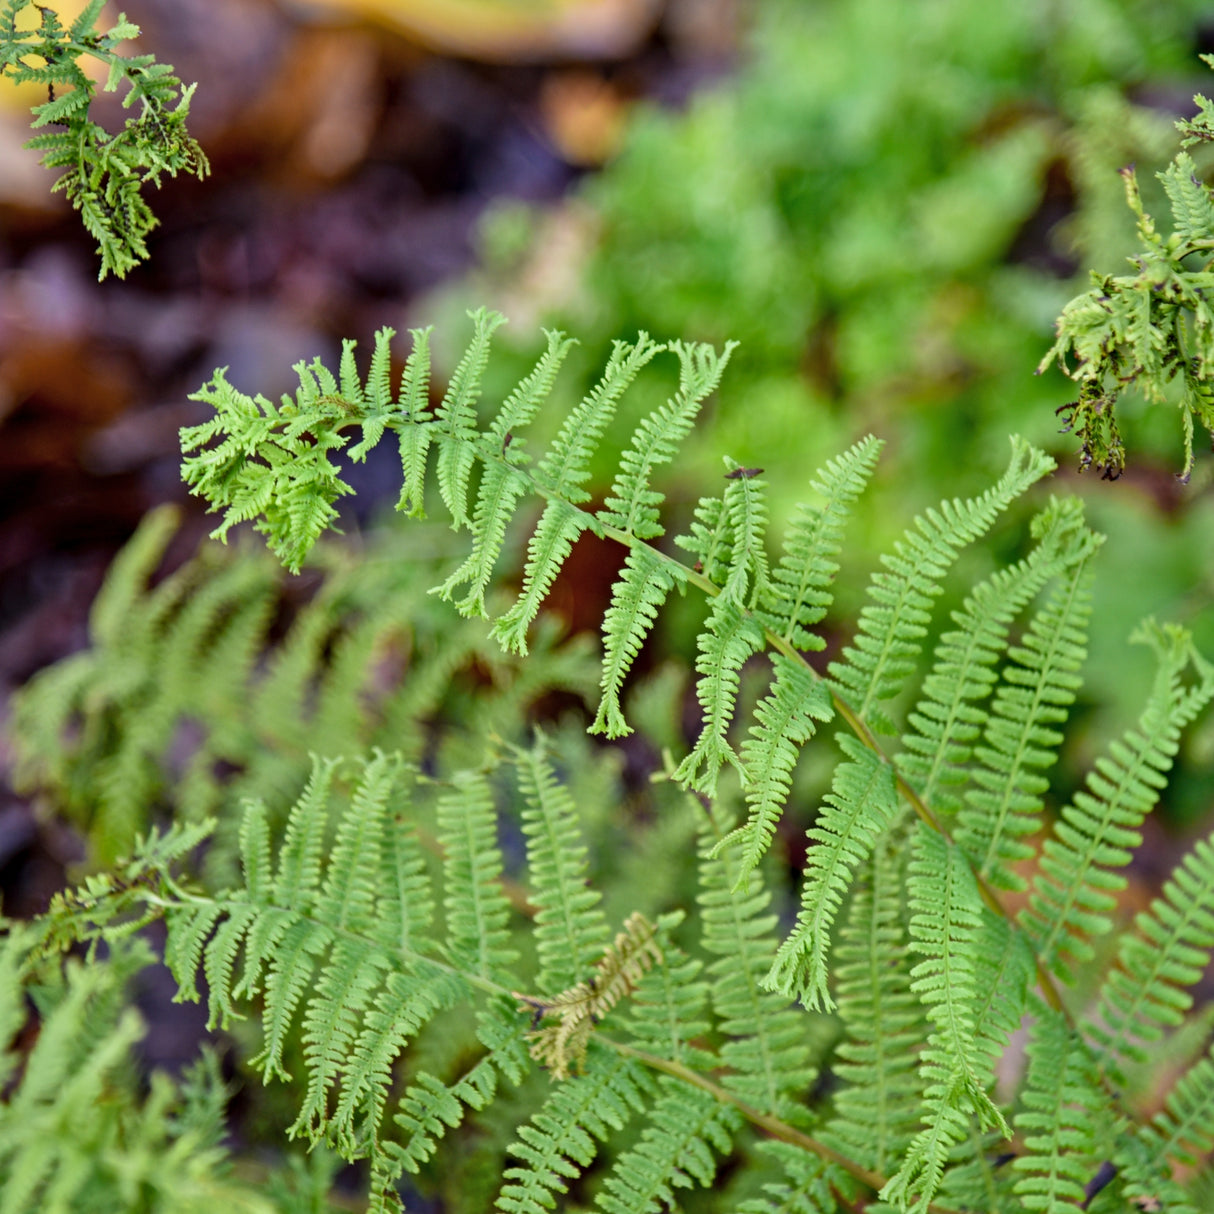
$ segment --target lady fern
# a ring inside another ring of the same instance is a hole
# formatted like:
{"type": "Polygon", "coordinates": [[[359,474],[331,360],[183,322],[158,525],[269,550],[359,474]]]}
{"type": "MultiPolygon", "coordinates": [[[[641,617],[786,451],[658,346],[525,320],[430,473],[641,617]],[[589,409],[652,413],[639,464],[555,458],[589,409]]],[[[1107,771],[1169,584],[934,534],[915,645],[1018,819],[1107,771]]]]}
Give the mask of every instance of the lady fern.
{"type": "MultiPolygon", "coordinates": [[[[848,513],[875,468],[878,444],[866,439],[819,471],[773,562],[761,472],[727,460],[720,492],[702,497],[689,532],[669,545],[653,470],[672,460],[729,356],[676,342],[677,390],[631,434],[608,501],[593,509],[587,467],[625,390],[662,349],[646,337],[616,346],[601,379],[534,460],[525,427],[544,405],[569,343],[553,333],[534,368],[496,410],[479,389],[497,316],[475,313],[471,345],[437,408],[429,408],[427,335],[420,330],[395,399],[387,382],[389,333],[380,332],[365,385],[346,346],[337,374],[300,364],[301,389],[278,406],[240,394],[220,375],[203,391],[217,417],[183,433],[187,481],[226,514],[217,533],[252,518],[288,566],[303,562],[344,491],[339,455],[360,458],[391,433],[402,449],[402,514],[437,500],[468,541],[435,586],[466,617],[485,615],[503,648],[537,657],[532,621],[577,538],[587,531],[627,550],[604,622],[597,731],[624,734],[629,671],[673,589],[709,600],[697,643],[699,729],[668,762],[662,824],[695,822],[699,856],[637,886],[635,905],[608,898],[613,861],[590,845],[634,829],[572,796],[576,775],[543,738],[526,748],[474,718],[454,762],[384,744],[359,763],[322,753],[285,820],[278,791],[250,799],[239,828],[240,875],[218,892],[175,875],[199,831],[150,836],[130,861],[62,899],[45,923],[47,945],[123,934],[159,915],[168,922],[167,960],[188,999],[204,975],[212,1024],[251,1014],[262,1028],[261,1077],[290,1083],[297,1112],[290,1133],[369,1165],[372,1210],[394,1209],[406,1173],[423,1183],[477,1123],[510,1110],[499,1210],[547,1211],[572,1191],[607,1211],[660,1210],[686,1187],[712,1185],[726,1159],[755,1179],[736,1207],[769,1210],[1058,1210],[1081,1194],[1122,1212],[1153,1191],[1192,1204],[1172,1166],[1208,1150],[1201,1060],[1177,1084],[1165,1112],[1145,1123],[1111,1086],[1126,1058],[1184,1018],[1188,986],[1210,948],[1206,849],[1195,848],[1153,912],[1123,946],[1125,979],[1110,973],[1090,1017],[1070,987],[1112,922],[1115,890],[1186,727],[1214,694],[1210,668],[1182,629],[1145,625],[1160,671],[1139,726],[1111,749],[1038,850],[1026,840],[1048,826],[1048,780],[1083,663],[1091,565],[1100,545],[1072,500],[1043,504],[1025,557],[968,588],[946,628],[932,616],[959,559],[1053,464],[1017,439],[1006,471],[988,491],[922,512],[874,577],[850,642],[822,676],[807,660],[829,611],[848,513]],[[827,721],[837,734],[833,779],[810,827],[796,923],[784,929],[769,853],[804,750],[827,721]],[[514,605],[497,606],[492,580],[527,501],[540,504],[514,605]],[[1028,1014],[1029,1068],[1016,1094],[996,1082],[1010,1039],[1028,1014]],[[1040,857],[1027,908],[1017,917],[998,891],[1023,888],[1022,860],[1040,857]],[[465,1026],[453,1054],[436,1047],[459,1017],[465,1026]]],[[[203,596],[182,635],[209,636],[222,618],[203,596]]]]}

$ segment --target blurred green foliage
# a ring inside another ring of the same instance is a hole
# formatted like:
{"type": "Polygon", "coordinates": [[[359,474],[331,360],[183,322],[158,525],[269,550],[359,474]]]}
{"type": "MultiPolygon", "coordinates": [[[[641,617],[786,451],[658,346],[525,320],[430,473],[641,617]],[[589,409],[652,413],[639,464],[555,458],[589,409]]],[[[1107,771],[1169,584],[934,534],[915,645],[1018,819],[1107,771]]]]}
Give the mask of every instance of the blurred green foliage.
{"type": "MultiPolygon", "coordinates": [[[[760,460],[784,495],[773,500],[773,517],[782,523],[820,459],[866,432],[880,433],[889,443],[878,482],[849,540],[875,553],[888,546],[912,513],[942,493],[968,490],[990,478],[1012,430],[1051,450],[1069,480],[1078,466],[1077,448],[1055,413],[1076,391],[1056,371],[1034,376],[1063,305],[1086,281],[1087,269],[1118,270],[1137,243],[1119,169],[1137,161],[1148,207],[1164,201],[1152,175],[1178,147],[1173,120],[1203,79],[1195,48],[1203,4],[1100,0],[992,5],[981,0],[833,0],[812,4],[767,0],[758,7],[738,76],[696,96],[682,113],[640,106],[620,156],[557,213],[503,204],[485,221],[482,269],[421,311],[428,320],[488,299],[530,331],[532,315],[581,335],[570,399],[585,391],[612,338],[639,330],[717,342],[739,338],[727,385],[672,475],[671,495],[689,504],[718,478],[722,451],[746,465],[760,460]],[[571,226],[581,263],[554,267],[544,259],[569,257],[571,226]]],[[[1086,495],[1094,525],[1120,538],[1104,561],[1097,592],[1108,608],[1092,644],[1091,695],[1124,724],[1149,675],[1125,640],[1144,612],[1186,618],[1207,646],[1214,638],[1197,616],[1210,597],[1205,571],[1214,566],[1204,467],[1184,493],[1171,479],[1178,466],[1174,421],[1131,401],[1121,422],[1138,467],[1112,491],[1087,477],[1067,486],[1086,495]]],[[[496,372],[512,383],[533,351],[500,360],[496,372]]],[[[672,639],[685,650],[691,627],[672,639]]]]}

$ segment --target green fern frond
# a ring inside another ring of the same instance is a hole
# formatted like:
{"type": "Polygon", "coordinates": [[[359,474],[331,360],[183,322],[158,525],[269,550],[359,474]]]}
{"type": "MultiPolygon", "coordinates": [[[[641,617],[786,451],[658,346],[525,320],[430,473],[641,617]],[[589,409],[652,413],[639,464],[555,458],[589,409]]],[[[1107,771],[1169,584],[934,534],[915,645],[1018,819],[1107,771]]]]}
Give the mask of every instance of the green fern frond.
{"type": "Polygon", "coordinates": [[[770,577],[769,563],[765,547],[768,513],[765,495],[766,483],[759,476],[761,470],[744,468],[726,456],[728,486],[724,496],[724,509],[729,522],[731,545],[729,565],[720,597],[742,609],[753,609],[766,594],[770,577]]]}
{"type": "Polygon", "coordinates": [[[412,518],[425,519],[425,487],[428,453],[434,427],[423,424],[429,407],[429,394],[431,373],[429,339],[432,330],[428,327],[410,330],[412,345],[403,373],[398,403],[403,424],[398,429],[398,440],[403,482],[396,509],[412,518]]]}
{"type": "Polygon", "coordinates": [[[1159,1040],[1165,1031],[1181,1024],[1193,1001],[1185,989],[1199,982],[1214,948],[1214,839],[1198,840],[1176,868],[1148,912],[1135,916],[1136,933],[1123,936],[1117,966],[1108,973],[1089,1030],[1100,1046],[1102,1058],[1116,1069],[1118,1058],[1145,1061],[1148,1045],[1159,1040]]]}
{"type": "Polygon", "coordinates": [[[678,356],[680,364],[679,386],[675,395],[660,408],[644,419],[634,433],[631,444],[621,457],[620,468],[604,506],[597,515],[600,524],[641,540],[649,540],[665,534],[657,512],[664,495],[650,486],[650,478],[655,470],[673,459],[681,442],[686,438],[705,399],[716,389],[736,343],[729,342],[719,355],[709,345],[674,342],[667,347],[678,356]]]}
{"type": "Polygon", "coordinates": [[[780,947],[764,984],[801,999],[808,1007],[829,1011],[834,1005],[827,986],[827,958],[830,947],[830,931],[851,876],[871,852],[880,834],[891,825],[898,809],[892,771],[875,753],[848,735],[840,734],[837,739],[846,759],[835,768],[833,791],[826,796],[817,824],[807,832],[810,841],[800,909],[795,927],[780,947]]]}
{"type": "Polygon", "coordinates": [[[862,610],[854,643],[844,649],[845,662],[831,662],[829,673],[842,694],[851,698],[859,716],[877,726],[888,726],[878,704],[896,695],[912,671],[930,620],[930,606],[941,590],[940,580],[964,546],[985,532],[1012,500],[1055,467],[1052,459],[1015,437],[1009,467],[997,484],[976,499],[943,501],[938,508],[919,516],[892,553],[880,558],[890,572],[873,574],[868,596],[874,601],[862,610]]]}
{"type": "Polygon", "coordinates": [[[909,943],[903,913],[903,891],[908,848],[903,825],[883,835],[858,873],[839,935],[834,968],[838,1013],[846,1031],[832,1069],[843,1085],[835,1098],[835,1115],[821,1133],[825,1142],[879,1175],[887,1175],[908,1148],[918,1128],[917,1112],[921,1090],[918,1072],[918,1051],[927,1034],[923,1006],[911,988],[909,943]]]}
{"type": "Polygon", "coordinates": [[[1022,889],[1025,883],[1013,870],[1014,864],[1034,854],[1023,838],[1037,829],[1048,782],[1042,773],[1055,762],[1063,734],[1055,727],[1063,723],[1082,681],[1078,673],[1086,655],[1086,624],[1091,611],[1091,556],[1100,538],[1090,535],[1081,545],[1064,577],[1058,580],[1046,603],[1032,618],[1019,646],[1012,647],[984,730],[984,745],[974,748],[978,763],[969,770],[973,782],[958,817],[957,839],[983,878],[1003,888],[1022,889]]]}
{"type": "Polygon", "coordinates": [[[183,86],[170,65],[156,63],[153,55],[123,56],[116,52],[121,43],[139,37],[139,28],[120,15],[115,26],[103,33],[95,27],[104,4],[91,0],[68,27],[63,25],[55,9],[27,0],[6,0],[0,12],[0,74],[17,84],[35,83],[45,87],[48,100],[32,108],[34,129],[53,128],[27,141],[25,147],[41,152],[45,167],[62,170],[51,190],[64,193],[98,244],[101,280],[110,272],[121,278],[147,256],[146,236],[158,224],[141,192],[148,182],[159,187],[162,174],[189,173],[202,179],[210,172],[206,156],[185,127],[195,86],[183,86]],[[139,115],[128,119],[123,129],[111,134],[89,117],[97,86],[79,62],[89,57],[109,68],[103,91],[112,92],[125,85],[124,109],[139,105],[139,115]],[[20,27],[18,19],[33,16],[36,24],[20,27]]]}
{"type": "Polygon", "coordinates": [[[1038,1004],[1028,1046],[1029,1072],[1022,1098],[1025,1108],[1015,1117],[1016,1130],[1023,1135],[1027,1152],[1012,1163],[1017,1172],[1027,1173],[1014,1187],[1026,1210],[1060,1214],[1086,1202],[1086,1187],[1098,1169],[1113,1128],[1107,1114],[1102,1114],[1104,1105],[1091,1055],[1061,1014],[1038,1004]]]}
{"type": "Polygon", "coordinates": [[[658,553],[646,545],[629,549],[624,566],[612,589],[612,599],[603,621],[603,654],[600,703],[591,730],[604,733],[609,739],[623,736],[631,732],[620,707],[620,694],[627,674],[670,591],[683,583],[685,576],[680,567],[664,561],[658,553]]]}
{"type": "Polygon", "coordinates": [[[447,951],[454,965],[486,979],[500,979],[518,956],[509,944],[510,905],[500,881],[504,860],[497,842],[497,824],[493,798],[485,775],[478,773],[456,773],[452,788],[438,800],[438,838],[444,852],[444,885],[448,940],[447,951]]]}
{"type": "MultiPolygon", "coordinates": [[[[898,757],[899,769],[929,808],[952,814],[959,808],[961,800],[948,789],[968,780],[967,766],[988,715],[982,704],[998,680],[993,668],[1003,653],[1010,623],[1051,578],[1058,577],[1075,558],[1076,534],[1082,523],[1078,503],[1055,503],[1032,523],[1041,538],[1027,558],[979,583],[952,618],[960,629],[945,633],[937,644],[932,671],[923,682],[920,701],[907,717],[913,730],[903,735],[904,750],[898,757]]],[[[1006,808],[987,829],[990,835],[999,836],[1006,808]]]]}
{"type": "Polygon", "coordinates": [[[750,872],[754,871],[770,845],[776,826],[791,787],[792,773],[801,749],[815,733],[818,724],[833,720],[834,709],[825,685],[806,664],[777,653],[770,655],[774,673],[770,689],[755,707],[755,722],[741,746],[741,765],[750,778],[745,793],[749,809],[748,822],[731,833],[721,844],[741,843],[740,878],[744,889],[750,872]]]}
{"type": "Polygon", "coordinates": [[[516,763],[524,804],[522,813],[531,889],[529,900],[536,908],[534,938],[539,964],[536,987],[543,992],[567,989],[587,973],[602,954],[609,930],[598,904],[602,896],[588,886],[587,848],[579,827],[572,798],[566,787],[558,782],[540,737],[530,750],[516,750],[516,763]]]}
{"type": "Polygon", "coordinates": [[[785,535],[783,554],[773,570],[760,615],[769,628],[798,650],[821,650],[825,642],[809,630],[823,618],[834,597],[829,589],[839,568],[836,558],[842,547],[843,527],[872,475],[882,444],[870,434],[841,455],[825,462],[810,481],[810,486],[824,501],[820,509],[800,504],[785,535]]]}
{"type": "Polygon", "coordinates": [[[647,1122],[639,1143],[621,1156],[607,1177],[595,1204],[609,1214],[657,1214],[660,1210],[677,1208],[674,1189],[691,1187],[695,1183],[707,1188],[712,1185],[718,1169],[717,1156],[727,1156],[743,1120],[737,1110],[700,1091],[663,1077],[659,1082],[659,1095],[647,1112],[647,1122]]]}
{"type": "Polygon", "coordinates": [[[496,1208],[506,1214],[542,1214],[555,1206],[555,1194],[567,1191],[568,1180],[579,1175],[598,1155],[597,1142],[605,1142],[612,1131],[620,1131],[641,1111],[652,1084],[639,1065],[618,1055],[595,1049],[592,1042],[583,1074],[554,1086],[542,1109],[518,1130],[518,1136],[508,1149],[524,1166],[507,1167],[496,1208]]]}
{"type": "Polygon", "coordinates": [[[912,1143],[896,1175],[882,1188],[882,1198],[917,1211],[926,1210],[939,1188],[952,1146],[968,1134],[970,1115],[1009,1138],[1011,1132],[985,1090],[990,1081],[978,1043],[975,1020],[977,939],[982,923],[982,908],[975,879],[959,850],[922,823],[916,823],[909,881],[911,910],[910,931],[912,948],[926,958],[911,969],[911,988],[918,994],[935,1026],[925,1045],[919,1066],[924,1084],[923,1128],[912,1143]]]}
{"type": "Polygon", "coordinates": [[[1078,791],[1042,850],[1039,874],[1022,920],[1040,958],[1064,978],[1070,972],[1064,954],[1083,961],[1094,955],[1089,939],[1109,931],[1115,892],[1123,888],[1126,880],[1115,871],[1128,863],[1140,839],[1138,827],[1155,802],[1178,747],[1180,730],[1214,697],[1214,671],[1195,651],[1188,633],[1177,626],[1162,627],[1149,620],[1130,639],[1150,645],[1160,662],[1154,689],[1136,729],[1128,730],[1122,741],[1113,743],[1088,776],[1088,789],[1078,791]],[[1193,664],[1199,681],[1186,687],[1181,676],[1193,664]]]}
{"type": "Polygon", "coordinates": [[[829,1170],[818,1156],[786,1143],[771,1141],[762,1144],[764,1151],[779,1160],[785,1177],[779,1183],[768,1183],[763,1186],[768,1197],[746,1200],[739,1208],[739,1214],[832,1214],[839,1207],[829,1176],[829,1170]]]}
{"type": "Polygon", "coordinates": [[[707,1014],[709,986],[702,976],[704,965],[699,959],[692,958],[666,937],[662,943],[662,958],[638,982],[631,1001],[629,1030],[638,1047],[658,1057],[699,1069],[706,1069],[715,1064],[715,1055],[695,1043],[706,1036],[711,1026],[707,1014]]]}
{"type": "Polygon", "coordinates": [[[759,878],[752,876],[750,890],[741,892],[738,853],[736,846],[717,847],[723,832],[715,821],[707,823],[701,837],[700,892],[703,949],[714,958],[707,967],[712,1007],[728,1040],[720,1047],[720,1061],[731,1069],[722,1080],[724,1086],[760,1111],[780,1117],[797,1117],[798,1097],[815,1077],[802,1018],[784,995],[762,989],[763,977],[771,967],[776,956],[775,915],[767,913],[772,899],[759,878]]]}
{"type": "Polygon", "coordinates": [[[715,599],[706,626],[698,637],[699,654],[695,667],[700,676],[697,686],[697,697],[704,715],[704,721],[696,744],[673,774],[672,778],[711,797],[715,797],[720,768],[727,762],[737,769],[744,782],[748,782],[748,773],[726,736],[733,718],[742,667],[749,658],[763,649],[764,637],[759,624],[722,594],[715,599]]]}

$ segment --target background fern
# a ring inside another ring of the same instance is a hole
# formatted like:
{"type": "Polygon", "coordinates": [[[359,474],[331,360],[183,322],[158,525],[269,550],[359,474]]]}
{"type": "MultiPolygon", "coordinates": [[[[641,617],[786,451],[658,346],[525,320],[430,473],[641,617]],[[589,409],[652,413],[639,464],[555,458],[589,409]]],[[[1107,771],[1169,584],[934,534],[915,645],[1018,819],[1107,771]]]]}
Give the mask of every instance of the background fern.
{"type": "MultiPolygon", "coordinates": [[[[459,383],[432,412],[416,400],[425,346],[421,333],[395,401],[382,383],[387,335],[381,333],[368,386],[358,382],[349,348],[337,376],[300,366],[301,392],[272,408],[213,380],[216,422],[184,433],[188,476],[228,513],[220,532],[249,512],[252,493],[315,494],[320,513],[271,505],[259,522],[284,560],[304,559],[327,508],[350,426],[368,443],[396,434],[414,480],[401,509],[417,514],[429,465],[442,503],[478,555],[472,614],[495,606],[486,573],[529,495],[544,503],[527,550],[532,571],[497,637],[512,649],[580,533],[626,545],[630,558],[606,620],[604,701],[617,696],[661,601],[637,597],[636,570],[710,600],[700,640],[699,740],[670,737],[688,756],[666,755],[661,809],[675,837],[699,836],[697,867],[686,850],[657,883],[642,834],[638,863],[652,867],[632,906],[594,878],[619,879],[590,842],[630,826],[612,818],[610,785],[582,805],[561,780],[563,734],[522,747],[474,724],[443,764],[380,750],[356,763],[321,754],[292,809],[272,789],[247,804],[239,832],[240,874],[215,868],[209,888],[175,874],[204,828],[148,837],[125,863],[62,898],[43,923],[47,944],[111,938],[163,914],[168,926],[167,960],[188,999],[202,973],[213,1025],[249,1015],[262,1026],[244,1047],[264,1081],[289,1083],[291,1133],[369,1165],[372,1210],[393,1209],[407,1173],[424,1186],[501,1100],[511,1111],[498,1209],[541,1211],[582,1185],[603,1209],[661,1209],[681,1188],[710,1185],[726,1160],[743,1162],[756,1183],[739,1191],[738,1207],[836,1210],[868,1194],[878,1210],[961,1210],[986,1193],[991,1209],[1045,1209],[1102,1185],[1106,1208],[1127,1210],[1150,1189],[1193,1201],[1172,1165],[1207,1149],[1198,1121],[1205,1064],[1192,1052],[1168,1113],[1151,1123],[1120,1101],[1111,1081],[1127,1042],[1175,1023],[1210,941],[1206,850],[1196,848],[1143,933],[1161,946],[1156,968],[1126,936],[1126,967],[1145,987],[1133,996],[1111,975],[1095,1021],[1084,1020],[1073,964],[1094,960],[1093,937],[1113,930],[1110,895],[1178,746],[1178,735],[1214,693],[1211,669],[1179,627],[1143,626],[1160,671],[1138,727],[1112,748],[1045,840],[1027,911],[1016,917],[997,891],[1024,885],[1017,867],[1047,806],[1042,776],[1059,744],[1085,642],[1087,568],[1099,547],[1073,501],[1048,501],[1028,527],[1035,542],[1022,561],[974,585],[929,658],[932,615],[963,547],[978,541],[1051,464],[1018,439],[1006,472],[986,492],[924,511],[875,577],[853,643],[819,675],[798,646],[828,609],[842,529],[877,450],[866,441],[816,475],[825,504],[799,512],[773,566],[758,471],[727,463],[724,492],[701,503],[689,565],[672,556],[647,467],[671,457],[723,364],[713,352],[675,345],[683,383],[629,441],[615,503],[591,511],[577,474],[606,418],[575,453],[567,431],[533,464],[525,447],[524,414],[537,412],[565,342],[554,334],[536,369],[483,428],[472,401],[496,319],[480,312],[459,383]],[[771,909],[769,844],[815,721],[839,731],[835,781],[810,837],[798,920],[787,932],[771,909]],[[996,1071],[1027,1008],[1031,1065],[1016,1093],[996,1088],[996,1071]],[[309,445],[308,481],[274,479],[283,442],[309,445]],[[772,671],[743,696],[743,671],[762,648],[773,651],[772,671]],[[1014,1169],[991,1162],[1016,1126],[1024,1136],[1014,1169]],[[732,741],[749,724],[752,746],[732,741]]],[[[622,347],[576,416],[587,416],[658,352],[645,339],[622,347]]],[[[156,552],[146,535],[128,558],[135,572],[156,552]]]]}

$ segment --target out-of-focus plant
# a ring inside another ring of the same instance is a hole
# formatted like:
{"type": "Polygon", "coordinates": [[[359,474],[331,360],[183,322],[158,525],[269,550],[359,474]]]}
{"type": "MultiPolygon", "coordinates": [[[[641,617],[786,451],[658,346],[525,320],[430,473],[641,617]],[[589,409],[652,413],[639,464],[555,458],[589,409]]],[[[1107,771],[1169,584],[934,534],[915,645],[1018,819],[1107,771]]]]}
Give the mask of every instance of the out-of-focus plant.
{"type": "Polygon", "coordinates": [[[65,194],[98,244],[102,279],[110,272],[122,277],[147,256],[146,237],[157,222],[141,192],[147,183],[159,185],[162,174],[192,173],[202,179],[209,171],[207,157],[185,126],[195,85],[183,86],[170,65],[157,63],[151,54],[125,57],[118,52],[120,43],[138,37],[140,30],[123,16],[104,34],[96,26],[105,0],[91,0],[68,25],[54,8],[27,0],[5,0],[0,13],[0,74],[15,83],[43,85],[47,100],[33,107],[35,135],[25,146],[43,153],[42,160],[48,168],[62,170],[52,189],[65,194]],[[140,107],[119,132],[109,133],[89,115],[97,86],[80,65],[88,57],[98,61],[108,70],[104,91],[127,87],[123,105],[140,107]]]}

